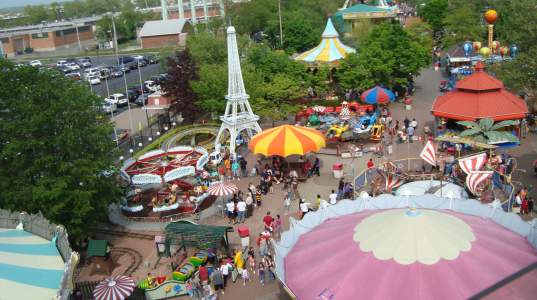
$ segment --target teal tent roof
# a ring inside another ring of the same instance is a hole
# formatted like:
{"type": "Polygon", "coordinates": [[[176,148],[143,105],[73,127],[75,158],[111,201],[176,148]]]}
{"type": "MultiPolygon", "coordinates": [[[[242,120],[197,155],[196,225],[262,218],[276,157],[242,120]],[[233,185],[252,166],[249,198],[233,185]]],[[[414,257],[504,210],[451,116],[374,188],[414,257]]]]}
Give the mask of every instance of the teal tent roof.
{"type": "Polygon", "coordinates": [[[338,37],[339,35],[332,22],[330,18],[329,18],[325,28],[322,34],[322,36],[323,38],[338,37]]]}
{"type": "Polygon", "coordinates": [[[92,256],[102,257],[106,255],[106,251],[108,244],[109,243],[105,240],[89,240],[88,244],[87,253],[87,257],[94,257],[92,256]]]}
{"type": "MultiPolygon", "coordinates": [[[[167,242],[171,242],[175,241],[180,242],[184,245],[190,247],[195,247],[200,249],[217,248],[222,240],[226,238],[226,232],[233,231],[233,227],[223,226],[219,226],[199,225],[189,221],[180,221],[176,222],[173,222],[167,225],[165,229],[167,242]]],[[[225,242],[227,245],[227,240],[225,242]]]]}

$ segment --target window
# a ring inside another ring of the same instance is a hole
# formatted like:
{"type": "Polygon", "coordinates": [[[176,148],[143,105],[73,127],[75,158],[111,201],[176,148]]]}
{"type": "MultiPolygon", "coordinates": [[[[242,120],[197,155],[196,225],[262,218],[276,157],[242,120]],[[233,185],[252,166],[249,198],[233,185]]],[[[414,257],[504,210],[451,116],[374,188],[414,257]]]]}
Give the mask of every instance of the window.
{"type": "Polygon", "coordinates": [[[0,42],[4,44],[10,43],[9,42],[9,38],[0,38],[0,42]]]}
{"type": "Polygon", "coordinates": [[[48,32],[42,32],[40,33],[32,34],[32,39],[35,39],[48,38],[49,36],[48,32]]]}

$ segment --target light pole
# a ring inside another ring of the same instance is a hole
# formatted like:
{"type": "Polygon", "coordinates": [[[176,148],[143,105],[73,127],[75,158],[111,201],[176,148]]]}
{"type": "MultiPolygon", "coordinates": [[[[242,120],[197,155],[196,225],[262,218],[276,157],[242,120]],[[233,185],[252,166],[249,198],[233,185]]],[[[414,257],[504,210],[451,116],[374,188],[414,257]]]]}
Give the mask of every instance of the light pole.
{"type": "MultiPolygon", "coordinates": [[[[117,131],[115,123],[114,114],[114,108],[111,102],[110,109],[111,115],[111,119],[113,123],[114,135],[116,143],[116,144],[119,148],[119,140],[117,135],[117,131]]],[[[105,75],[105,83],[107,92],[107,96],[108,98],[110,97],[109,88],[107,78],[105,75]]]]}
{"type": "Polygon", "coordinates": [[[279,22],[280,40],[281,47],[283,48],[283,36],[282,25],[281,8],[281,0],[278,0],[278,8],[279,22]]]}
{"type": "MultiPolygon", "coordinates": [[[[123,76],[125,88],[125,96],[127,97],[128,113],[128,117],[130,130],[130,134],[131,146],[133,143],[133,132],[134,132],[133,128],[132,115],[131,111],[130,102],[128,98],[128,90],[126,76],[125,72],[123,72],[123,76]]],[[[118,46],[116,30],[114,18],[114,14],[112,13],[111,12],[112,28],[113,34],[113,38],[115,53],[117,61],[118,67],[120,67],[120,63],[118,50],[118,46]]]]}
{"type": "Polygon", "coordinates": [[[145,112],[146,117],[147,125],[149,127],[151,138],[153,135],[152,128],[149,119],[147,109],[144,97],[144,90],[142,81],[140,68],[138,68],[139,81],[140,85],[141,95],[142,97],[143,109],[145,112]]]}

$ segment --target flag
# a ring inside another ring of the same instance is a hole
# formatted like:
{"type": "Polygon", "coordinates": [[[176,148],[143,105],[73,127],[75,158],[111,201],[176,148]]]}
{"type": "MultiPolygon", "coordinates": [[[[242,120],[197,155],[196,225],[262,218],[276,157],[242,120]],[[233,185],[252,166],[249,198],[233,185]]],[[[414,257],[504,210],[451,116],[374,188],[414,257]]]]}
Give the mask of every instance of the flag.
{"type": "Polygon", "coordinates": [[[434,144],[430,141],[428,141],[425,145],[423,149],[420,154],[420,157],[428,163],[434,166],[436,166],[436,152],[434,144]]]}
{"type": "Polygon", "coordinates": [[[469,174],[474,171],[479,171],[485,164],[487,160],[487,154],[484,152],[476,155],[471,156],[464,158],[459,158],[458,160],[460,168],[467,174],[469,174]]]}
{"type": "Polygon", "coordinates": [[[466,180],[466,185],[472,194],[476,195],[478,185],[480,184],[493,175],[493,171],[474,171],[467,175],[466,180]]]}

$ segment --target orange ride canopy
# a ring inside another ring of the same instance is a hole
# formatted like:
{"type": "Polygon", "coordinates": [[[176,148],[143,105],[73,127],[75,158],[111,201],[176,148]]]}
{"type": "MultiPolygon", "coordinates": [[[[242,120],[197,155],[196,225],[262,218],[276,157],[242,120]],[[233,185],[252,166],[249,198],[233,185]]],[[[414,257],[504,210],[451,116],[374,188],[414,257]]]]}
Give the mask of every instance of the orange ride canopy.
{"type": "Polygon", "coordinates": [[[249,149],[256,154],[262,154],[266,156],[271,156],[275,155],[285,157],[292,155],[303,155],[310,152],[317,152],[322,148],[326,146],[325,136],[317,130],[305,127],[289,125],[280,126],[268,129],[254,136],[249,143],[249,149]]]}
{"type": "Polygon", "coordinates": [[[524,100],[506,90],[502,82],[484,72],[484,67],[482,63],[478,62],[475,68],[475,73],[459,81],[456,85],[456,89],[441,96],[437,97],[431,110],[434,116],[457,120],[473,121],[485,118],[490,118],[495,121],[521,119],[525,117],[528,112],[528,108],[524,100]]]}

